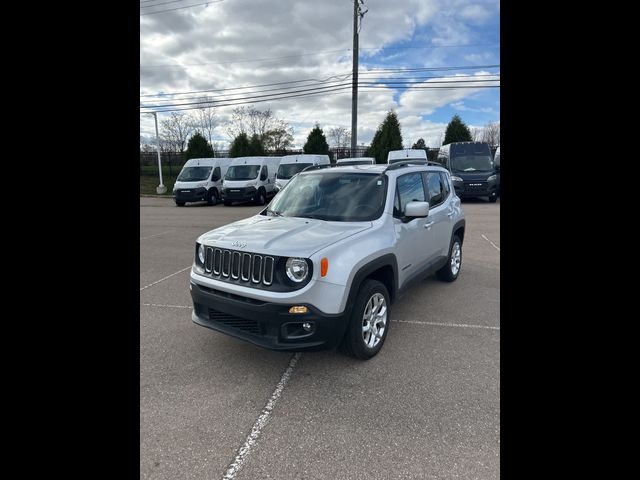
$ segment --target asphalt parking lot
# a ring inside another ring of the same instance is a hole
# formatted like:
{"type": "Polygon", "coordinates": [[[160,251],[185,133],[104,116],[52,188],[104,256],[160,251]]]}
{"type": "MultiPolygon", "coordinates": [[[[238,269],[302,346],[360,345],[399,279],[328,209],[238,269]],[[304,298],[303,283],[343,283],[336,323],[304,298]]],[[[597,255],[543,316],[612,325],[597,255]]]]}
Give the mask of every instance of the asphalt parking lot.
{"type": "Polygon", "coordinates": [[[262,207],[192,204],[179,208],[169,199],[140,197],[140,477],[146,479],[256,479],[378,479],[415,478],[498,479],[500,475],[500,202],[466,201],[463,205],[467,220],[460,277],[450,285],[430,277],[403,295],[392,307],[392,322],[384,348],[372,360],[361,362],[334,351],[293,354],[266,350],[191,323],[189,275],[196,238],[203,232],[257,213],[262,207]]]}

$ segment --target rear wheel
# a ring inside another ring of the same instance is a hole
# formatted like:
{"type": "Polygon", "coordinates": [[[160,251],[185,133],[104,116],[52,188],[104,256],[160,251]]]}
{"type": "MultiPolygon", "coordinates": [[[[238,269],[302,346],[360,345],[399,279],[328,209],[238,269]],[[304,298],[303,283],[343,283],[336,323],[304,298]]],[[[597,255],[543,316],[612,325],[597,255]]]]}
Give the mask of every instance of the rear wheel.
{"type": "Polygon", "coordinates": [[[177,206],[181,207],[185,205],[185,202],[181,202],[177,201],[175,202],[177,206]]]}
{"type": "Polygon", "coordinates": [[[449,254],[446,264],[440,269],[436,273],[437,278],[443,281],[452,282],[456,280],[460,272],[462,255],[462,243],[460,239],[457,235],[454,235],[451,242],[449,254]]]}
{"type": "Polygon", "coordinates": [[[495,203],[497,199],[497,194],[493,194],[493,195],[489,197],[489,202],[491,203],[495,203]]]}
{"type": "Polygon", "coordinates": [[[388,332],[390,321],[390,304],[389,295],[385,285],[376,280],[366,279],[361,285],[354,305],[345,336],[342,343],[343,350],[350,356],[365,360],[370,358],[377,354],[382,347],[388,332]]]}

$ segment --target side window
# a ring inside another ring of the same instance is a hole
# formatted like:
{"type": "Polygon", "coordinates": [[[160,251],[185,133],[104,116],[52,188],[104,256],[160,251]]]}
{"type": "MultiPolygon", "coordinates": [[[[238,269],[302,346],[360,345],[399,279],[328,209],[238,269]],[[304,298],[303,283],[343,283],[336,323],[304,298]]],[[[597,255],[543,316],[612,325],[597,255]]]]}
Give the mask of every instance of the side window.
{"type": "Polygon", "coordinates": [[[419,173],[411,173],[398,177],[397,182],[397,187],[396,206],[394,206],[394,216],[399,217],[403,217],[404,215],[406,204],[412,201],[426,201],[424,188],[422,180],[422,175],[419,173]]]}
{"type": "Polygon", "coordinates": [[[260,175],[260,180],[262,180],[263,181],[267,179],[268,173],[267,167],[265,164],[262,168],[261,177],[260,175]]]}
{"type": "Polygon", "coordinates": [[[446,199],[449,195],[451,189],[448,177],[446,173],[440,173],[441,179],[441,181],[444,188],[444,199],[446,199]]]}
{"type": "Polygon", "coordinates": [[[429,194],[429,202],[430,208],[432,208],[443,202],[444,198],[440,175],[438,172],[430,172],[426,174],[426,178],[427,186],[429,194]]]}
{"type": "Polygon", "coordinates": [[[216,167],[213,171],[212,177],[211,180],[215,182],[221,179],[221,172],[220,167],[216,167]]]}

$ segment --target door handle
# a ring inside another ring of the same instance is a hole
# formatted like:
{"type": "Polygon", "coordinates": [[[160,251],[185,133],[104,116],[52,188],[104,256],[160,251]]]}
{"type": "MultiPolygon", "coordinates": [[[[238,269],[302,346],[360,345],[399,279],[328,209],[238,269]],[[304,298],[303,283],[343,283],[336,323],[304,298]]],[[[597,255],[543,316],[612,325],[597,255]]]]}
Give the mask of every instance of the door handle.
{"type": "Polygon", "coordinates": [[[431,222],[425,223],[424,228],[428,228],[427,229],[431,227],[434,223],[432,220],[431,222]]]}

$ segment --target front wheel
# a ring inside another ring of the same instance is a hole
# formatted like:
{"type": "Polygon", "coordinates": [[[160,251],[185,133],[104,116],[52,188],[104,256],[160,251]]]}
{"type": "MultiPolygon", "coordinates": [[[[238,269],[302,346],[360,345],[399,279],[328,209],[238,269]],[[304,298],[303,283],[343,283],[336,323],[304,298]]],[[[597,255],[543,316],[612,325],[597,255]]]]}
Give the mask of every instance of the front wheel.
{"type": "Polygon", "coordinates": [[[264,190],[262,189],[261,189],[258,194],[258,196],[256,200],[257,205],[259,205],[261,206],[266,204],[266,195],[264,190]]]}
{"type": "Polygon", "coordinates": [[[177,201],[175,202],[178,207],[181,207],[185,205],[185,202],[181,202],[177,201]]]}
{"type": "Polygon", "coordinates": [[[496,203],[497,198],[497,194],[495,194],[489,197],[489,202],[492,203],[496,203]]]}
{"type": "Polygon", "coordinates": [[[390,304],[389,295],[385,285],[376,280],[368,279],[361,284],[342,345],[344,352],[353,357],[364,360],[371,358],[379,352],[387,336],[390,322],[390,304]]]}
{"type": "Polygon", "coordinates": [[[440,269],[436,273],[437,278],[443,281],[452,282],[456,280],[459,274],[461,266],[462,250],[462,243],[460,239],[457,235],[454,235],[451,242],[449,254],[446,264],[440,269]]]}
{"type": "Polygon", "coordinates": [[[216,205],[218,200],[217,195],[215,189],[211,189],[208,194],[207,197],[207,205],[212,206],[216,205]]]}

